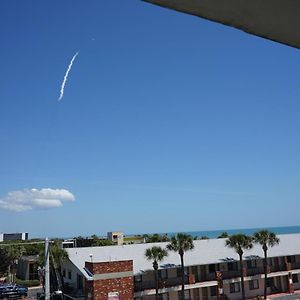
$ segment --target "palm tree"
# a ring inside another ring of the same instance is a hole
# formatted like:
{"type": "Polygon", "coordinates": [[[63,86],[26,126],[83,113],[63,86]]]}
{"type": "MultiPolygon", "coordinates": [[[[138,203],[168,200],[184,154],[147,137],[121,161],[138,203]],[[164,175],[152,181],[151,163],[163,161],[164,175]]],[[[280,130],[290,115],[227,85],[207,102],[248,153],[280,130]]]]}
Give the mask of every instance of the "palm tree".
{"type": "Polygon", "coordinates": [[[184,258],[184,253],[194,248],[193,239],[192,235],[188,235],[183,233],[179,233],[175,236],[172,236],[171,241],[167,246],[167,249],[171,251],[178,252],[179,256],[180,254],[181,264],[182,281],[182,285],[181,300],[185,300],[184,289],[185,282],[184,261],[183,256],[184,258]]]}
{"type": "Polygon", "coordinates": [[[279,244],[280,240],[279,239],[274,232],[271,232],[267,230],[260,230],[262,231],[255,232],[254,235],[254,242],[261,245],[264,253],[264,264],[263,262],[265,279],[264,286],[264,299],[267,299],[267,265],[268,267],[267,260],[267,255],[268,247],[272,247],[279,244]]]}
{"type": "MultiPolygon", "coordinates": [[[[57,286],[58,289],[60,289],[64,286],[64,282],[63,277],[61,266],[62,266],[64,259],[65,261],[68,257],[68,253],[65,249],[61,248],[59,241],[55,241],[51,244],[50,249],[50,267],[51,279],[53,286],[57,286]]],[[[44,249],[40,251],[38,263],[41,267],[45,265],[45,254],[44,249]]]]}
{"type": "Polygon", "coordinates": [[[60,244],[55,242],[51,245],[50,252],[50,263],[52,266],[54,271],[58,286],[59,290],[60,289],[64,286],[64,281],[61,267],[65,259],[66,260],[68,258],[68,254],[66,250],[61,248],[60,244]]]}
{"type": "Polygon", "coordinates": [[[244,250],[253,248],[253,238],[243,234],[236,234],[231,236],[226,240],[226,246],[227,246],[234,249],[239,256],[240,266],[241,285],[242,289],[242,299],[245,300],[245,292],[244,281],[243,262],[243,256],[244,250]]]}
{"type": "Polygon", "coordinates": [[[149,260],[153,260],[153,268],[155,272],[155,278],[156,296],[156,300],[158,300],[158,262],[162,261],[167,255],[168,257],[168,252],[164,249],[160,247],[156,246],[154,246],[151,248],[146,249],[145,253],[145,257],[149,260]]]}

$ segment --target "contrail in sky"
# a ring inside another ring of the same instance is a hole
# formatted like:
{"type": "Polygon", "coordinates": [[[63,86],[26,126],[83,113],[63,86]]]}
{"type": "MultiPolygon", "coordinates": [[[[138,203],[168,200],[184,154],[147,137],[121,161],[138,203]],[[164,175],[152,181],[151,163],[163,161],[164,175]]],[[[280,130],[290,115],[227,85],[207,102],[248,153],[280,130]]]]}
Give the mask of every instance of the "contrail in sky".
{"type": "Polygon", "coordinates": [[[69,73],[76,58],[79,53],[78,51],[72,58],[70,63],[65,74],[61,87],[60,94],[58,101],[59,101],[63,98],[64,94],[64,90],[66,82],[68,78],[69,73]]]}

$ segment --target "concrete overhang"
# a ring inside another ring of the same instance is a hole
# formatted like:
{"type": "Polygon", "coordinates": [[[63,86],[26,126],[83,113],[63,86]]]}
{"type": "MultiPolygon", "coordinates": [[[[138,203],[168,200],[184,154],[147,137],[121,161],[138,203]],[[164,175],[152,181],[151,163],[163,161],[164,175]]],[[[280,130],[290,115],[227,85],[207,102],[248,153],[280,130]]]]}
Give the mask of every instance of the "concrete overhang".
{"type": "Polygon", "coordinates": [[[196,16],[213,21],[242,30],[248,33],[291,46],[296,48],[300,48],[300,0],[141,0],[154,4],[196,16]]]}

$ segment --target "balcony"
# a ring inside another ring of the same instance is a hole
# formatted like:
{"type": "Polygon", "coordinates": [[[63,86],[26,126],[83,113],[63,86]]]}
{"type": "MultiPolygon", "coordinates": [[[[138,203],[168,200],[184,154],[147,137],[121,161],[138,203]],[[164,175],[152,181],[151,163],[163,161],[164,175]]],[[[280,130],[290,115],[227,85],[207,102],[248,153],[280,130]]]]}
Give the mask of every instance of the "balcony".
{"type": "MultiPolygon", "coordinates": [[[[177,278],[159,279],[159,289],[164,288],[181,285],[182,279],[179,277],[175,277],[177,278]]],[[[137,292],[149,289],[155,289],[155,282],[153,281],[144,281],[140,282],[134,282],[135,292],[137,292]]],[[[185,284],[189,284],[189,277],[186,276],[185,280],[185,284]]]]}
{"type": "Polygon", "coordinates": [[[223,274],[223,280],[235,278],[240,277],[240,271],[238,270],[233,270],[231,271],[226,271],[222,272],[223,274]]]}
{"type": "Polygon", "coordinates": [[[298,262],[294,263],[291,263],[291,267],[292,271],[294,269],[300,269],[300,263],[298,262]]]}
{"type": "Polygon", "coordinates": [[[264,268],[262,267],[256,267],[254,268],[248,268],[246,271],[246,276],[253,276],[261,274],[264,274],[264,268]]]}
{"type": "Polygon", "coordinates": [[[270,272],[274,272],[287,271],[287,267],[286,264],[282,264],[280,265],[275,265],[269,266],[269,268],[270,272]]]}
{"type": "MultiPolygon", "coordinates": [[[[215,273],[201,273],[194,275],[190,274],[185,276],[185,284],[191,284],[195,282],[213,281],[217,279],[215,273]]],[[[300,269],[300,262],[295,263],[289,263],[289,267],[287,264],[279,264],[268,266],[268,273],[277,272],[288,271],[288,269],[300,269]]],[[[166,288],[181,285],[181,277],[174,278],[159,279],[159,288],[166,288]]],[[[155,289],[155,281],[144,281],[142,282],[135,282],[135,292],[137,292],[149,289],[155,289]]],[[[253,276],[261,274],[264,274],[264,267],[255,267],[253,268],[245,268],[245,276],[253,276]]],[[[238,278],[240,277],[240,270],[233,270],[229,271],[222,271],[223,280],[238,278]]]]}

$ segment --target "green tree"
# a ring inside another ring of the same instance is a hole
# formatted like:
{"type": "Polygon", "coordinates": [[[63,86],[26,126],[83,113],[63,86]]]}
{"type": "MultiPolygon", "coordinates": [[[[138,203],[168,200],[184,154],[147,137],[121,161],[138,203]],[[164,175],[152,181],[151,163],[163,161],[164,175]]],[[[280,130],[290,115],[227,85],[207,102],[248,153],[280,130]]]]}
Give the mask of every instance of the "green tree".
{"type": "Polygon", "coordinates": [[[167,249],[171,251],[177,252],[180,256],[181,264],[182,279],[182,283],[181,300],[185,300],[184,289],[185,282],[184,261],[184,253],[194,248],[193,237],[189,235],[183,233],[179,233],[175,236],[172,236],[170,243],[167,245],[167,249]]]}
{"type": "Polygon", "coordinates": [[[267,299],[267,271],[268,267],[267,258],[267,252],[269,247],[272,247],[279,244],[280,240],[279,239],[274,232],[271,232],[267,230],[260,230],[262,231],[255,232],[253,238],[254,236],[254,242],[261,245],[264,253],[264,264],[263,262],[264,270],[264,299],[267,299]]]}
{"type": "Polygon", "coordinates": [[[242,299],[245,300],[245,290],[244,281],[243,260],[243,256],[244,250],[253,248],[253,238],[243,234],[236,234],[231,236],[226,240],[226,246],[227,246],[234,249],[239,256],[240,266],[241,285],[242,289],[242,299]]]}
{"type": "Polygon", "coordinates": [[[228,232],[224,231],[226,232],[222,232],[218,237],[219,238],[228,238],[229,236],[228,232]]]}
{"type": "MultiPolygon", "coordinates": [[[[64,284],[61,265],[62,266],[64,260],[68,259],[68,254],[66,250],[62,248],[59,241],[55,241],[50,243],[50,254],[49,252],[50,260],[50,273],[52,281],[53,286],[57,286],[60,290],[64,284]]],[[[39,265],[41,266],[45,266],[45,249],[44,249],[40,252],[39,257],[39,265]]]]}
{"type": "Polygon", "coordinates": [[[0,247],[0,275],[3,276],[7,274],[8,269],[9,265],[9,261],[7,249],[4,247],[0,247]]]}
{"type": "Polygon", "coordinates": [[[170,239],[167,234],[160,234],[156,233],[154,234],[149,234],[151,235],[147,234],[143,235],[143,239],[144,238],[146,243],[153,243],[162,242],[166,242],[170,241],[170,239]]]}
{"type": "Polygon", "coordinates": [[[156,300],[158,300],[158,263],[164,259],[168,254],[168,252],[164,249],[160,247],[154,246],[151,248],[146,249],[145,253],[145,257],[149,260],[152,260],[153,262],[153,268],[155,272],[155,282],[156,296],[156,300]]]}
{"type": "Polygon", "coordinates": [[[15,280],[14,274],[16,273],[17,261],[22,256],[25,251],[25,248],[24,248],[21,243],[20,245],[15,245],[7,246],[7,250],[6,248],[7,254],[7,259],[9,264],[8,267],[9,282],[14,282],[15,280]]]}

